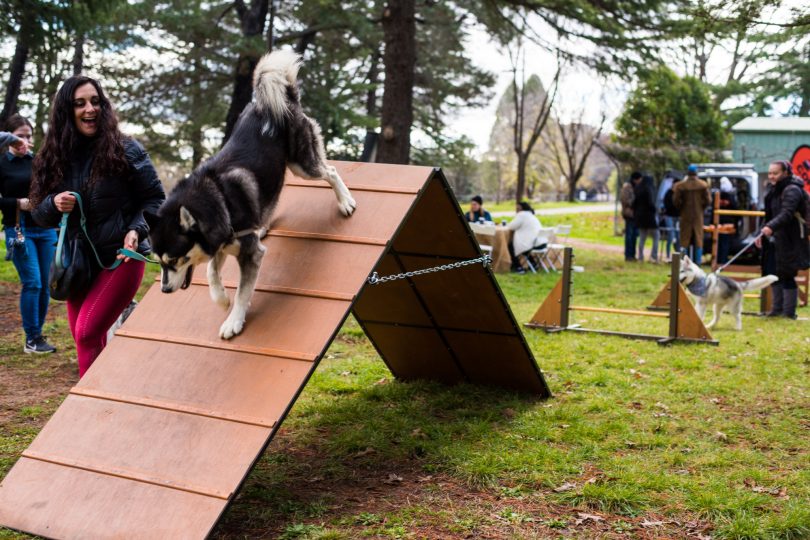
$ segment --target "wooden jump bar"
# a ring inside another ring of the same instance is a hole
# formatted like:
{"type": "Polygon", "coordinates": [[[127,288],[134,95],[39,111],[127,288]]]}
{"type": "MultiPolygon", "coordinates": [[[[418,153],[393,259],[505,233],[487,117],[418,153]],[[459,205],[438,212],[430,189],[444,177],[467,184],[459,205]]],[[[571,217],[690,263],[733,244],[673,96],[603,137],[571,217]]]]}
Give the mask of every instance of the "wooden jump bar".
{"type": "Polygon", "coordinates": [[[585,306],[573,306],[568,306],[570,311],[580,311],[593,312],[608,313],[648,317],[668,318],[670,314],[666,313],[622,309],[612,308],[608,308],[585,306]]]}
{"type": "Polygon", "coordinates": [[[724,210],[720,209],[715,211],[717,215],[739,216],[762,217],[766,215],[764,211],[738,210],[724,210]]]}

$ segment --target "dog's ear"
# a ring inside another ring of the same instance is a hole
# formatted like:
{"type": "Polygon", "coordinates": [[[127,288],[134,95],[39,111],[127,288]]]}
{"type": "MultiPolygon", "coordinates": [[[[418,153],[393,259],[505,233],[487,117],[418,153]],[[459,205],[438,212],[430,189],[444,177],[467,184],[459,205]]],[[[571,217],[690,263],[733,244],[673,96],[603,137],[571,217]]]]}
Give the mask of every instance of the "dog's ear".
{"type": "Polygon", "coordinates": [[[186,232],[194,229],[196,225],[196,221],[190,212],[182,205],[179,210],[180,224],[181,228],[186,232]]]}
{"type": "Polygon", "coordinates": [[[682,261],[687,264],[689,264],[691,261],[688,255],[684,254],[682,257],[682,261]]]}

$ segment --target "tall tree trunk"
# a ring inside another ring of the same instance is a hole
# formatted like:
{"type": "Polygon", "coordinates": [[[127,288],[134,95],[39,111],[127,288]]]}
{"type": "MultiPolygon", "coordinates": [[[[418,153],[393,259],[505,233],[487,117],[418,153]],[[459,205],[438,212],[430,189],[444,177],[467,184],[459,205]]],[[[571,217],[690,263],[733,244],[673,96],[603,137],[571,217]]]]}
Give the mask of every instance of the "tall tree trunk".
{"type": "Polygon", "coordinates": [[[255,39],[263,35],[268,9],[268,0],[252,0],[249,7],[245,5],[243,0],[236,0],[235,4],[239,18],[242,34],[248,44],[247,49],[239,53],[234,72],[234,84],[231,102],[226,117],[225,133],[223,141],[223,146],[229,138],[242,111],[252,99],[252,77],[253,71],[259,60],[263,51],[263,42],[259,47],[255,47],[255,39]]]}
{"type": "Polygon", "coordinates": [[[376,162],[408,164],[410,152],[410,133],[413,122],[413,93],[415,77],[416,51],[415,0],[390,0],[384,11],[382,19],[385,47],[383,59],[385,67],[385,77],[381,119],[381,133],[376,158],[376,162]]]}
{"type": "Polygon", "coordinates": [[[74,51],[72,63],[73,65],[73,75],[81,75],[83,68],[84,50],[83,49],[85,41],[85,36],[84,32],[79,32],[76,37],[76,40],[74,46],[74,51]]]}
{"type": "Polygon", "coordinates": [[[18,108],[18,100],[21,87],[21,83],[25,73],[25,68],[30,49],[30,43],[34,22],[34,15],[30,9],[23,9],[21,23],[19,32],[17,36],[15,51],[9,67],[9,74],[3,108],[0,112],[0,123],[4,123],[7,118],[17,112],[18,108]]]}
{"type": "Polygon", "coordinates": [[[522,154],[518,156],[517,171],[517,182],[515,196],[516,202],[519,202],[524,198],[526,190],[526,176],[527,154],[522,154]]]}
{"type": "MultiPolygon", "coordinates": [[[[377,86],[379,79],[379,66],[381,58],[380,52],[378,50],[373,56],[367,77],[369,84],[369,88],[366,95],[366,114],[369,118],[373,118],[377,116],[377,86]]],[[[361,155],[360,161],[367,162],[374,161],[376,149],[379,137],[375,130],[369,126],[366,131],[366,135],[364,141],[364,146],[361,155]]]]}

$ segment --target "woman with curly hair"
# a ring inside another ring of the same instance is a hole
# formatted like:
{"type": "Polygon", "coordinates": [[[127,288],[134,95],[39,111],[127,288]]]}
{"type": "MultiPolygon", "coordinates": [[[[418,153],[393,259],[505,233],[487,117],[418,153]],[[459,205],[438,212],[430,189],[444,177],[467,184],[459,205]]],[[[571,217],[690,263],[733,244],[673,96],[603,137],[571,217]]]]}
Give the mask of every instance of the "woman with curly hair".
{"type": "Polygon", "coordinates": [[[33,219],[46,228],[57,226],[63,213],[69,213],[67,238],[75,238],[81,231],[76,199],[70,192],[81,193],[86,220],[85,250],[92,251],[86,240],[93,243],[104,266],[110,266],[117,258],[125,261],[112,270],[99,267],[94,257],[90,256],[92,270],[90,284],[85,290],[71,291],[68,300],[68,314],[70,329],[76,344],[80,377],[84,375],[106,344],[106,332],[134,297],[144,274],[144,263],[116,254],[119,247],[134,250],[144,255],[151,252],[144,212],[155,213],[166,196],[149,157],[141,145],[120,132],[115,111],[96,80],[83,76],[73,76],[65,81],[55,96],[51,109],[48,132],[43,147],[34,160],[31,197],[33,219]]]}

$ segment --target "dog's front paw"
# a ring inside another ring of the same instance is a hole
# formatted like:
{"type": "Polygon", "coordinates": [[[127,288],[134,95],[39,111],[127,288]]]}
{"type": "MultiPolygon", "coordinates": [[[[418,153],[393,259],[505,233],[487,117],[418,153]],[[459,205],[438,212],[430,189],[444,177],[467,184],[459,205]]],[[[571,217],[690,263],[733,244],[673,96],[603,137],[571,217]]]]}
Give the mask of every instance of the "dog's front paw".
{"type": "Polygon", "coordinates": [[[356,207],[356,202],[351,195],[344,195],[339,201],[339,208],[341,213],[345,216],[351,216],[354,211],[356,207]]]}
{"type": "Polygon", "coordinates": [[[220,337],[223,339],[229,339],[237,335],[242,332],[244,325],[244,318],[236,318],[228,317],[220,327],[220,337]]]}
{"type": "Polygon", "coordinates": [[[210,296],[213,301],[224,309],[227,310],[230,306],[230,299],[226,292],[224,288],[209,287],[210,296]]]}

